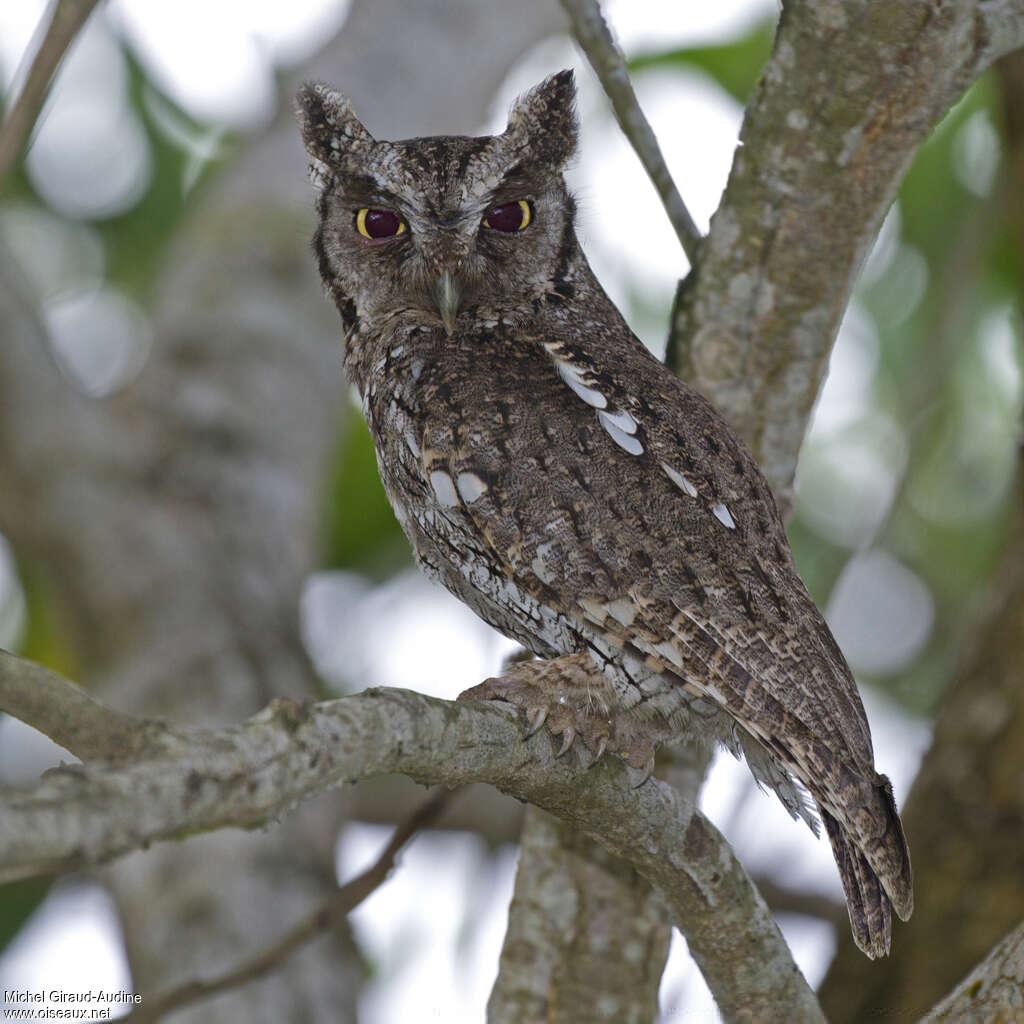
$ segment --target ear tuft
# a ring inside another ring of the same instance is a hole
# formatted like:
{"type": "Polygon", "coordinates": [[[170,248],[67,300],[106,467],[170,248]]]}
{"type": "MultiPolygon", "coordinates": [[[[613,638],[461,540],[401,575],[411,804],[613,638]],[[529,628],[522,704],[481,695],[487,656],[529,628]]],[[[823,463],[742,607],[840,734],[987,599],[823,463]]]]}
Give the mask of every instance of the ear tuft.
{"type": "Polygon", "coordinates": [[[341,153],[354,145],[374,143],[372,137],[355,115],[349,99],[322,82],[305,83],[298,92],[296,108],[302,136],[307,152],[312,159],[328,165],[336,164],[341,153]]]}
{"type": "Polygon", "coordinates": [[[560,170],[575,152],[577,141],[577,121],[575,111],[576,91],[573,70],[567,69],[550,76],[521,96],[513,105],[505,134],[516,139],[519,144],[532,148],[543,161],[560,170]]]}

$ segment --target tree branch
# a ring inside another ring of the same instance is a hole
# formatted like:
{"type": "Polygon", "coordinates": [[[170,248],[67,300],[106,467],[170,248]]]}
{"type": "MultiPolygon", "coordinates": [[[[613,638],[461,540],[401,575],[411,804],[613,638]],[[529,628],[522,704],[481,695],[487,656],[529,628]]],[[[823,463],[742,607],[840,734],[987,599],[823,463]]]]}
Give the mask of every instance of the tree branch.
{"type": "MultiPolygon", "coordinates": [[[[281,698],[242,724],[221,730],[177,729],[147,721],[139,761],[124,766],[100,764],[53,770],[29,791],[5,791],[0,800],[0,881],[99,863],[155,842],[226,827],[256,828],[283,815],[306,797],[342,783],[397,770],[424,784],[458,785],[482,780],[573,823],[616,855],[628,861],[663,894],[725,1016],[731,1019],[823,1019],[815,998],[796,967],[768,909],[720,833],[672,788],[654,780],[634,791],[625,764],[610,758],[589,771],[556,756],[553,740],[542,733],[524,744],[517,716],[490,703],[451,703],[404,690],[376,689],[334,701],[306,705],[281,698]]],[[[0,678],[7,674],[9,659],[0,659],[0,678]]]]}
{"type": "Polygon", "coordinates": [[[6,116],[0,129],[0,183],[18,159],[31,132],[57,69],[74,39],[96,6],[99,0],[58,0],[54,13],[38,51],[35,55],[18,97],[6,116]]]}
{"type": "Polygon", "coordinates": [[[497,978],[487,1005],[487,1024],[519,1024],[524,1021],[560,1022],[613,1020],[619,1024],[648,1024],[657,1017],[659,985],[670,945],[671,922],[664,898],[627,862],[610,854],[574,826],[528,806],[521,842],[515,884],[497,978]]]}
{"type": "Polygon", "coordinates": [[[691,264],[696,262],[703,239],[673,181],[653,131],[638,103],[624,58],[615,43],[596,0],[561,0],[576,39],[598,77],[611,103],[619,126],[631,144],[660,197],[681,245],[691,264]]]}
{"type": "Polygon", "coordinates": [[[1024,1],[957,0],[939,5],[930,0],[880,4],[867,0],[825,5],[812,0],[790,0],[784,5],[773,52],[746,115],[729,182],[697,264],[678,295],[670,346],[670,365],[711,399],[746,442],[784,504],[790,490],[799,446],[827,367],[829,353],[857,274],[912,157],[934,126],[971,83],[1001,53],[1024,44],[1024,1]]]}
{"type": "Polygon", "coordinates": [[[1024,922],[999,942],[984,960],[945,998],[921,1018],[921,1024],[951,1024],[955,1022],[1007,1022],[1019,1020],[1024,1006],[1024,922]]]}
{"type": "Polygon", "coordinates": [[[145,720],[110,709],[93,698],[82,688],[40,665],[0,649],[0,710],[29,724],[84,761],[101,760],[117,763],[153,750],[164,727],[157,723],[153,730],[145,720]]]}

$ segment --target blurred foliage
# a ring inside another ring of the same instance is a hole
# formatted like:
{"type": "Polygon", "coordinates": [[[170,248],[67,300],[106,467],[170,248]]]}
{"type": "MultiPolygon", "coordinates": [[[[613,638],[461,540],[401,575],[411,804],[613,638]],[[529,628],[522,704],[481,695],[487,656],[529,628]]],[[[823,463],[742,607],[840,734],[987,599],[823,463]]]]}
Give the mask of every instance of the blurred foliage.
{"type": "MultiPolygon", "coordinates": [[[[88,222],[105,246],[107,280],[139,300],[146,300],[164,260],[169,242],[175,237],[183,219],[233,148],[229,141],[218,147],[218,160],[206,159],[190,148],[186,139],[199,137],[208,130],[192,118],[156,85],[128,47],[123,47],[128,73],[128,103],[144,130],[151,157],[152,173],[147,187],[136,204],[122,214],[88,222]],[[172,140],[153,113],[157,104],[165,111],[163,122],[176,124],[180,134],[172,140]]],[[[23,164],[17,164],[0,186],[0,203],[16,200],[43,207],[46,203],[38,194],[23,164]]]]}
{"type": "MultiPolygon", "coordinates": [[[[144,127],[152,158],[152,176],[137,205],[120,215],[90,223],[104,244],[107,281],[145,303],[171,242],[202,189],[220,165],[209,160],[189,174],[189,166],[197,156],[162,132],[153,115],[153,101],[161,103],[172,119],[198,134],[206,130],[161,92],[128,48],[123,48],[129,71],[128,102],[144,127]]],[[[76,677],[74,657],[65,632],[56,619],[55,606],[29,565],[19,564],[19,574],[27,605],[26,630],[19,644],[20,653],[72,678],[76,677]]],[[[51,879],[32,879],[0,886],[0,954],[5,949],[46,896],[51,879]]],[[[0,186],[0,212],[6,202],[45,208],[23,165],[16,165],[0,186]]],[[[0,110],[7,104],[0,88],[0,110]]]]}
{"type": "MultiPolygon", "coordinates": [[[[161,103],[184,131],[197,134],[204,129],[151,82],[130,50],[125,48],[129,69],[129,97],[131,106],[142,122],[151,151],[153,172],[148,188],[139,203],[124,214],[95,224],[108,252],[108,278],[136,297],[145,295],[153,284],[169,245],[189,208],[201,195],[205,186],[223,162],[203,161],[194,175],[190,174],[190,165],[199,158],[177,141],[172,141],[160,128],[153,114],[153,102],[161,103]]],[[[235,147],[225,144],[221,152],[227,156],[235,147]]]]}
{"type": "Polygon", "coordinates": [[[52,878],[33,878],[22,881],[0,885],[0,954],[6,948],[39,905],[44,901],[52,883],[52,878]]]}
{"type": "Polygon", "coordinates": [[[18,643],[19,653],[24,657],[45,665],[54,671],[70,679],[79,679],[78,665],[69,636],[59,620],[56,604],[45,583],[29,564],[20,564],[18,570],[26,605],[25,630],[18,643]]]}
{"type": "Polygon", "coordinates": [[[348,413],[343,424],[344,435],[332,468],[332,476],[325,490],[325,507],[324,511],[326,558],[328,567],[356,569],[373,578],[382,579],[408,566],[411,559],[411,550],[394,515],[379,477],[373,443],[360,410],[352,403],[348,403],[348,413]]]}
{"type": "Polygon", "coordinates": [[[761,71],[771,52],[775,28],[774,20],[757,22],[736,39],[726,43],[653,52],[629,57],[628,64],[631,73],[655,69],[673,71],[697,69],[703,71],[742,105],[746,104],[753,92],[761,71]]]}

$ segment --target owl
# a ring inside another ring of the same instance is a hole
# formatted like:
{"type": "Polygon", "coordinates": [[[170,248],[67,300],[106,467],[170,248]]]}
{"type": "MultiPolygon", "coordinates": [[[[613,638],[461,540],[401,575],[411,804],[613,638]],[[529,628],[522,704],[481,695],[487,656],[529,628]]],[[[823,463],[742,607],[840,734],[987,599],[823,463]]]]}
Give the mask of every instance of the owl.
{"type": "Polygon", "coordinates": [[[907,920],[913,903],[909,853],[888,779],[876,772],[868,725],[850,669],[796,571],[772,493],[750,454],[710,404],[647,351],[599,285],[580,247],[563,172],[576,147],[575,88],[571,70],[545,80],[514,103],[505,132],[489,137],[430,137],[394,142],[374,140],[343,96],[324,84],[307,84],[298,95],[298,114],[315,190],[318,224],[313,245],[322,278],[342,317],[345,371],[360,393],[383,484],[422,569],[494,626],[536,655],[462,695],[508,701],[526,713],[531,733],[546,722],[566,751],[575,741],[597,758],[609,751],[649,774],[657,744],[678,739],[716,741],[745,758],[759,783],[774,790],[794,818],[825,827],[842,877],[855,941],[871,958],[889,952],[892,911],[907,920]]]}

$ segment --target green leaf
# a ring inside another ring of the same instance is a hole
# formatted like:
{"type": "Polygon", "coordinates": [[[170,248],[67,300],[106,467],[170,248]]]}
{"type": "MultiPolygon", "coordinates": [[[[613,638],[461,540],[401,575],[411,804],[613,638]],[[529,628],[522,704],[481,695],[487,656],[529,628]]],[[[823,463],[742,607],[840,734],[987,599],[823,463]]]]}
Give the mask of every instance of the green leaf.
{"type": "Polygon", "coordinates": [[[629,71],[638,72],[653,69],[697,69],[705,72],[740,103],[745,105],[752,94],[763,67],[771,53],[775,29],[775,20],[757,22],[747,32],[731,42],[724,44],[683,48],[637,55],[628,60],[629,71]]]}
{"type": "Polygon", "coordinates": [[[328,565],[334,568],[354,568],[377,578],[384,578],[408,564],[410,557],[409,546],[393,513],[378,474],[376,459],[370,434],[359,411],[353,406],[343,425],[344,435],[326,491],[326,524],[328,565]]]}

